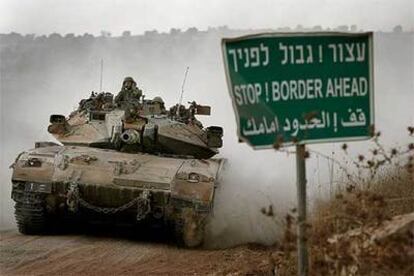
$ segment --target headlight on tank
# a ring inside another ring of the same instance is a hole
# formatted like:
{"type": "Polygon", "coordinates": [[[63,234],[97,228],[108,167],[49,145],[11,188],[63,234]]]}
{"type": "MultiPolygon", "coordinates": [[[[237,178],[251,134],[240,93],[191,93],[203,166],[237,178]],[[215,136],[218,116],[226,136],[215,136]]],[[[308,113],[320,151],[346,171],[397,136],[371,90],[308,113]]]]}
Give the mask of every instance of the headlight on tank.
{"type": "Polygon", "coordinates": [[[200,175],[199,175],[195,173],[190,173],[188,176],[188,177],[187,181],[193,183],[198,183],[200,180],[200,175]]]}
{"type": "Polygon", "coordinates": [[[214,182],[214,178],[205,176],[204,175],[193,172],[189,173],[182,172],[176,175],[177,180],[178,180],[186,181],[191,183],[208,182],[214,182]]]}

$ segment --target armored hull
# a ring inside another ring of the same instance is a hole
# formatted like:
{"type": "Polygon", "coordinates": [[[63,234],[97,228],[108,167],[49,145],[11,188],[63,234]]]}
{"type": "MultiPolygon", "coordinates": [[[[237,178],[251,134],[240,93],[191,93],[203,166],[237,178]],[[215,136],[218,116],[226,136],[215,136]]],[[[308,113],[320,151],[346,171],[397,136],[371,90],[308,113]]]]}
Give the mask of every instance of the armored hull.
{"type": "Polygon", "coordinates": [[[12,197],[17,203],[16,209],[17,221],[20,231],[29,234],[41,233],[56,216],[76,214],[118,215],[132,222],[153,219],[175,228],[185,246],[196,246],[202,242],[202,233],[205,221],[212,207],[214,192],[223,163],[222,159],[201,160],[190,158],[172,158],[140,153],[131,154],[111,150],[77,146],[52,146],[48,145],[21,153],[13,166],[13,186],[12,197]],[[27,209],[37,210],[37,214],[33,217],[33,212],[27,209]]]}

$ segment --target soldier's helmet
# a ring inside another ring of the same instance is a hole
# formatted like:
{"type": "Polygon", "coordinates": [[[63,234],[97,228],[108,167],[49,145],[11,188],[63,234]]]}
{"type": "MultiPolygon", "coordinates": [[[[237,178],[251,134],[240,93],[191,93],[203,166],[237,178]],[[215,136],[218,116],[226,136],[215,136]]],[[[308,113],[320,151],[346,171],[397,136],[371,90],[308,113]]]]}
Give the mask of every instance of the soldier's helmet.
{"type": "Polygon", "coordinates": [[[126,87],[125,86],[126,81],[127,82],[131,82],[132,83],[132,87],[136,87],[136,83],[132,77],[125,77],[123,82],[122,84],[122,88],[126,87]]]}
{"type": "Polygon", "coordinates": [[[127,82],[128,81],[135,83],[134,79],[131,77],[125,77],[123,83],[127,82]]]}
{"type": "Polygon", "coordinates": [[[164,102],[162,98],[158,96],[157,97],[153,97],[155,98],[151,101],[155,103],[160,103],[162,106],[164,103],[164,102]]]}

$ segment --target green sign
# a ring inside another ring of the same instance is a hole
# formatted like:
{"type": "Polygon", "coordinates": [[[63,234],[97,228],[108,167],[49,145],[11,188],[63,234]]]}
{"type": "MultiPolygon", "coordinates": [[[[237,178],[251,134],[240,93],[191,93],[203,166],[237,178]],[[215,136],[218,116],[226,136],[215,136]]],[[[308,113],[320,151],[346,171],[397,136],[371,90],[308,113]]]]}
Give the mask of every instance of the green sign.
{"type": "Polygon", "coordinates": [[[371,138],[374,124],[373,89],[373,56],[372,33],[269,33],[222,40],[222,47],[229,90],[237,118],[239,138],[256,148],[268,148],[275,144],[282,145],[358,140],[371,138]]]}

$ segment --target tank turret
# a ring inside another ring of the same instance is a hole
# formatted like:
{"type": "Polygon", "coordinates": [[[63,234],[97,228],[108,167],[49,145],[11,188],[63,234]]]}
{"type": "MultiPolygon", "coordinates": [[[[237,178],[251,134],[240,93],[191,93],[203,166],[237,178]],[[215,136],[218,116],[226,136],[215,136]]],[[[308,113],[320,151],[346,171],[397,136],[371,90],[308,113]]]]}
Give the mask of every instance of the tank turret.
{"type": "Polygon", "coordinates": [[[221,127],[215,126],[204,128],[201,122],[197,119],[195,115],[210,115],[210,107],[200,105],[192,101],[187,108],[182,105],[176,105],[166,111],[163,100],[158,96],[151,100],[144,100],[134,104],[114,104],[112,93],[92,93],[90,97],[81,101],[78,108],[67,119],[62,115],[51,115],[48,131],[60,142],[65,145],[77,145],[113,149],[129,153],[140,152],[162,155],[167,154],[191,156],[198,159],[207,159],[218,153],[218,149],[222,146],[223,131],[221,127]]]}

